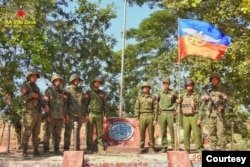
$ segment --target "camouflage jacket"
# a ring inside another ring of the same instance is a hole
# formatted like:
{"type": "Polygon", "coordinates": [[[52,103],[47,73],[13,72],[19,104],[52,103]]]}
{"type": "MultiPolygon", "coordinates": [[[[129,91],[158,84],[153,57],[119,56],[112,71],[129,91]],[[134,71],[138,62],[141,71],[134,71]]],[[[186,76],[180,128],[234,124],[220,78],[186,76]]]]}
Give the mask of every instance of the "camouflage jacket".
{"type": "Polygon", "coordinates": [[[225,110],[228,98],[221,86],[216,86],[218,87],[212,86],[210,92],[209,90],[209,95],[211,98],[209,102],[207,104],[208,111],[209,109],[211,113],[210,117],[211,116],[216,116],[218,111],[221,113],[225,110]]]}
{"type": "Polygon", "coordinates": [[[66,90],[68,94],[68,114],[74,116],[79,117],[84,115],[83,106],[83,94],[82,90],[78,87],[74,87],[73,85],[69,85],[66,89],[66,90]]]}
{"type": "Polygon", "coordinates": [[[41,110],[42,104],[42,96],[40,92],[40,90],[36,84],[34,83],[32,83],[28,81],[24,82],[24,83],[21,88],[21,99],[25,105],[27,109],[39,108],[37,109],[41,110]],[[38,98],[34,98],[34,93],[35,93],[40,97],[38,98]]]}
{"type": "Polygon", "coordinates": [[[92,89],[88,91],[84,94],[85,108],[85,114],[87,114],[91,113],[100,115],[105,116],[106,112],[106,109],[107,95],[104,91],[100,90],[100,89],[96,91],[92,89]]]}
{"type": "Polygon", "coordinates": [[[60,87],[50,86],[45,92],[46,99],[48,99],[47,102],[49,107],[49,111],[52,116],[52,118],[57,119],[63,119],[63,118],[67,113],[67,102],[64,97],[65,93],[65,91],[60,87]]]}
{"type": "Polygon", "coordinates": [[[135,117],[139,118],[141,114],[146,114],[144,113],[153,114],[154,116],[154,120],[156,121],[158,117],[158,111],[157,102],[157,98],[154,96],[150,94],[148,95],[143,95],[145,94],[141,95],[137,97],[134,109],[135,117]]]}

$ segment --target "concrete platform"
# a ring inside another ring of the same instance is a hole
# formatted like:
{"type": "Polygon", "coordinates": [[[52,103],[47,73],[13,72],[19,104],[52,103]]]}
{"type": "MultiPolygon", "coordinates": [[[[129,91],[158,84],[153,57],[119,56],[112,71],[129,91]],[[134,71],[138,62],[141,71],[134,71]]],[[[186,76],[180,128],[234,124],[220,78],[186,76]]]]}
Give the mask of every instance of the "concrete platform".
{"type": "MultiPolygon", "coordinates": [[[[143,154],[137,154],[138,150],[135,148],[128,148],[124,149],[112,147],[107,150],[105,154],[84,154],[84,167],[168,167],[167,153],[155,153],[151,154],[147,153],[143,154]]],[[[23,160],[20,152],[14,151],[14,150],[7,154],[1,153],[0,156],[0,167],[14,167],[12,166],[19,167],[62,167],[63,156],[56,156],[51,153],[50,155],[46,156],[43,155],[39,157],[32,157],[28,160],[23,160]]],[[[192,166],[197,167],[201,167],[201,161],[197,161],[200,154],[189,154],[190,159],[192,163],[192,166]]]]}

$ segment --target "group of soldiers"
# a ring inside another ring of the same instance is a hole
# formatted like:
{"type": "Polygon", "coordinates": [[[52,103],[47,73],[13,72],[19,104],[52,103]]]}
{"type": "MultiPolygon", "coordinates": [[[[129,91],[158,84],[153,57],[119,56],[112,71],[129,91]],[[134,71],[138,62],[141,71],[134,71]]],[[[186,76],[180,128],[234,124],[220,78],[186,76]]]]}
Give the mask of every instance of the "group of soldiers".
{"type": "Polygon", "coordinates": [[[63,125],[65,126],[64,141],[64,150],[69,150],[70,148],[71,134],[75,124],[77,124],[77,130],[76,149],[80,151],[80,130],[84,121],[86,123],[87,143],[87,153],[91,154],[97,149],[101,154],[106,150],[103,141],[102,130],[103,121],[105,121],[105,113],[107,94],[100,89],[102,82],[102,80],[98,78],[94,79],[91,83],[91,90],[85,92],[79,87],[81,80],[80,75],[76,74],[70,75],[69,84],[66,88],[63,88],[63,78],[58,74],[52,75],[51,81],[52,85],[46,89],[44,97],[36,84],[37,79],[41,76],[35,71],[30,71],[26,77],[27,79],[21,87],[21,99],[25,106],[25,110],[23,122],[24,130],[22,140],[22,150],[24,159],[28,157],[28,142],[31,135],[34,149],[33,156],[39,156],[40,154],[38,148],[40,141],[39,137],[41,126],[42,111],[44,112],[45,118],[44,151],[45,154],[49,153],[50,139],[53,138],[54,154],[59,156],[61,153],[59,147],[63,125]],[[97,146],[96,148],[94,143],[93,138],[94,127],[96,127],[97,146]]]}
{"type": "Polygon", "coordinates": [[[168,78],[162,80],[162,90],[156,96],[150,93],[151,86],[148,82],[144,82],[141,86],[141,95],[137,97],[134,109],[135,111],[135,116],[138,120],[140,131],[140,136],[139,153],[146,153],[145,144],[145,140],[146,130],[148,130],[149,140],[149,153],[155,152],[154,126],[159,122],[162,140],[162,148],[160,152],[167,152],[169,147],[167,136],[167,128],[169,129],[171,140],[170,146],[174,149],[174,138],[175,140],[174,130],[175,116],[179,114],[182,116],[184,133],[184,149],[190,153],[191,129],[193,132],[193,138],[196,146],[196,150],[200,152],[204,149],[202,139],[202,126],[208,126],[208,136],[210,143],[210,145],[208,149],[213,150],[217,149],[221,150],[225,150],[226,144],[226,140],[224,119],[225,109],[228,98],[221,86],[221,81],[220,77],[217,73],[213,73],[209,78],[210,84],[204,87],[204,94],[198,93],[195,88],[195,84],[193,80],[189,79],[185,82],[183,93],[178,94],[170,88],[170,79],[168,78]]]}
{"type": "MultiPolygon", "coordinates": [[[[100,153],[105,153],[105,147],[103,139],[103,124],[106,120],[106,110],[107,94],[99,88],[103,83],[100,78],[94,79],[90,84],[91,89],[84,92],[80,87],[81,77],[77,74],[72,74],[69,79],[68,86],[63,89],[63,78],[58,74],[52,75],[51,84],[46,90],[44,97],[41,93],[36,83],[40,76],[38,72],[34,71],[30,71],[26,76],[27,80],[23,84],[21,88],[21,100],[25,107],[23,118],[23,124],[24,130],[22,136],[22,154],[24,158],[28,158],[28,142],[31,135],[34,149],[33,155],[37,156],[41,155],[38,149],[40,141],[39,137],[40,133],[42,112],[45,116],[44,154],[48,154],[50,147],[50,139],[53,138],[54,154],[57,155],[63,154],[60,151],[59,146],[61,139],[62,127],[65,126],[64,139],[64,152],[70,149],[71,134],[75,124],[77,124],[76,143],[76,150],[80,150],[80,131],[83,123],[86,123],[86,140],[87,148],[86,153],[91,154],[97,151],[100,153]],[[94,127],[96,132],[96,140],[93,141],[94,127]]],[[[209,77],[210,84],[204,87],[205,93],[201,94],[196,91],[194,81],[189,79],[185,83],[183,93],[179,94],[175,91],[169,88],[171,83],[169,78],[162,80],[162,90],[156,95],[151,94],[151,85],[147,82],[142,83],[141,88],[141,94],[136,99],[134,110],[134,115],[138,120],[140,134],[139,153],[146,153],[145,145],[146,131],[148,129],[149,141],[149,148],[148,152],[155,152],[155,142],[154,133],[155,125],[159,124],[162,140],[162,148],[160,152],[168,152],[169,146],[173,148],[175,139],[174,130],[175,119],[176,115],[181,115],[183,119],[184,139],[184,149],[189,152],[190,150],[191,131],[192,131],[197,151],[201,152],[204,148],[203,146],[201,130],[205,123],[208,128],[208,137],[210,141],[210,149],[213,150],[217,149],[224,150],[226,145],[226,141],[224,119],[225,109],[228,98],[221,86],[221,80],[219,75],[215,73],[209,77]],[[167,134],[168,127],[172,143],[168,144],[167,134]]]]}

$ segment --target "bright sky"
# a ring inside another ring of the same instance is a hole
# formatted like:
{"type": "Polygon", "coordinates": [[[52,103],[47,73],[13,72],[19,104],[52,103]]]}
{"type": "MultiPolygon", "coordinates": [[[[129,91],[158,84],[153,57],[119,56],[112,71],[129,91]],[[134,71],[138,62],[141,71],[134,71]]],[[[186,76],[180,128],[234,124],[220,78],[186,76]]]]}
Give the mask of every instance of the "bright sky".
{"type": "MultiPolygon", "coordinates": [[[[107,5],[108,4],[114,3],[115,7],[115,10],[117,17],[111,21],[112,26],[108,29],[107,33],[113,35],[114,37],[117,41],[117,43],[114,48],[115,51],[122,49],[122,41],[123,21],[124,15],[123,17],[124,9],[124,0],[90,0],[97,3],[101,2],[100,3],[100,6],[103,7],[107,5]]],[[[127,5],[127,15],[126,30],[130,29],[131,28],[137,28],[142,20],[148,17],[153,12],[157,10],[158,9],[151,9],[146,5],[140,7],[136,5],[132,6],[127,5]]],[[[132,41],[128,41],[128,43],[134,42],[132,41]]]]}

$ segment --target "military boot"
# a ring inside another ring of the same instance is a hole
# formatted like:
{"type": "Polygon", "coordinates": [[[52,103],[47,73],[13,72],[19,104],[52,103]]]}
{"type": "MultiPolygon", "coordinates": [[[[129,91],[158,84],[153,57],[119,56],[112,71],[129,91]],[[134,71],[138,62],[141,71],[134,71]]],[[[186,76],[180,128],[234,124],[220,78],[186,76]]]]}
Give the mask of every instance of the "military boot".
{"type": "Polygon", "coordinates": [[[34,147],[34,149],[33,156],[36,157],[41,155],[39,151],[38,152],[38,147],[34,147]]]}
{"type": "Polygon", "coordinates": [[[62,155],[62,152],[60,152],[59,147],[59,145],[55,145],[54,148],[54,155],[62,155]]]}
{"type": "Polygon", "coordinates": [[[27,150],[27,146],[23,146],[22,149],[22,153],[23,151],[22,156],[24,160],[26,159],[30,159],[29,158],[27,150]]]}
{"type": "Polygon", "coordinates": [[[49,147],[48,146],[44,146],[43,154],[44,153],[46,155],[50,154],[49,153],[49,147]]]}

